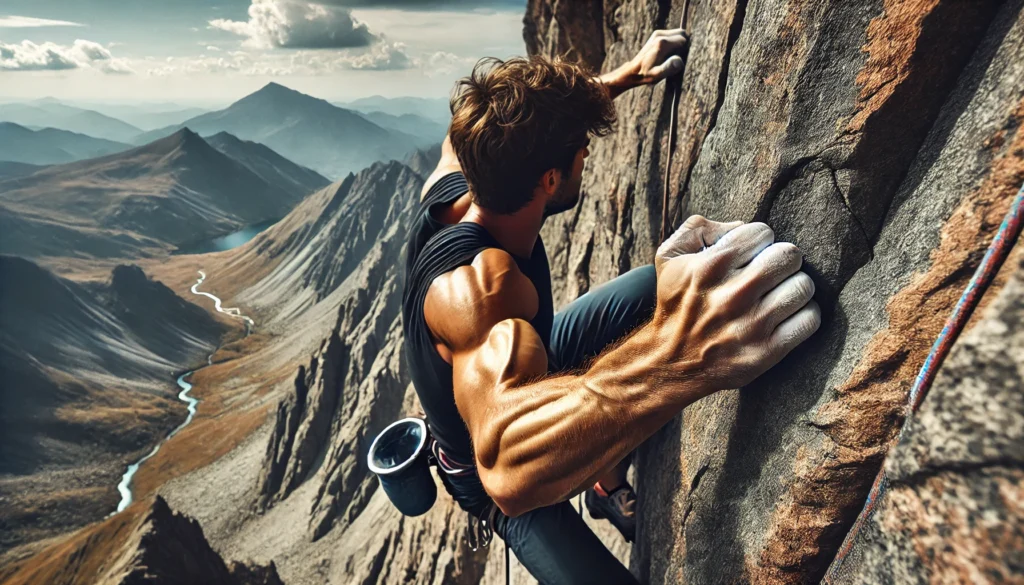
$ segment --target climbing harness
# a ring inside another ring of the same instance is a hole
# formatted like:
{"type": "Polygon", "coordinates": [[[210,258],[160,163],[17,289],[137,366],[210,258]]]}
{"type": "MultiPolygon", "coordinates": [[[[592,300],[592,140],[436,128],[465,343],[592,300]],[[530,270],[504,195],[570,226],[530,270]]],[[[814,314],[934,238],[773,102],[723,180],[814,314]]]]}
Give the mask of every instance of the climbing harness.
{"type": "MultiPolygon", "coordinates": [[[[1024,223],[1024,185],[1022,185],[986,253],[930,351],[909,393],[904,423],[894,441],[889,446],[890,451],[906,433],[912,418],[926,396],[942,364],[986,291],[1008,256],[1020,234],[1024,223]]],[[[827,585],[833,585],[840,576],[841,569],[859,534],[873,514],[879,501],[884,495],[888,487],[884,461],[867,497],[864,507],[845,538],[824,580],[827,585]]]]}
{"type": "MultiPolygon", "coordinates": [[[[498,513],[497,506],[491,501],[483,517],[479,517],[467,511],[468,521],[467,526],[467,542],[474,553],[481,548],[488,548],[493,539],[495,522],[495,518],[498,513]]],[[[449,476],[461,476],[473,473],[476,466],[459,463],[446,454],[437,442],[432,437],[430,449],[435,463],[438,469],[449,476]]],[[[510,582],[510,558],[508,542],[504,540],[505,580],[506,585],[510,582]]]]}
{"type": "MultiPolygon", "coordinates": [[[[682,79],[686,66],[689,49],[689,38],[682,56],[683,62],[683,68],[671,79],[666,81],[666,93],[671,92],[671,103],[666,168],[663,183],[662,210],[660,242],[664,242],[668,234],[669,212],[669,193],[673,158],[678,120],[677,113],[681,91],[682,79]]],[[[684,0],[682,13],[679,28],[684,30],[687,35],[688,22],[689,0],[684,0]]]]}

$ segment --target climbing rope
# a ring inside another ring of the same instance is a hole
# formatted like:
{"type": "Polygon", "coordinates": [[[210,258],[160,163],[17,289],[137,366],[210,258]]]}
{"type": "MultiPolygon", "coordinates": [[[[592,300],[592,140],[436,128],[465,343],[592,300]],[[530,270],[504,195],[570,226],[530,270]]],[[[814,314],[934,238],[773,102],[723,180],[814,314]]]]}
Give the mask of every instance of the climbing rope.
{"type": "MultiPolygon", "coordinates": [[[[669,132],[666,167],[663,183],[662,211],[660,239],[658,243],[664,242],[668,234],[669,214],[669,196],[672,162],[675,146],[676,133],[678,121],[677,114],[681,91],[682,79],[689,50],[689,38],[682,56],[683,66],[673,79],[666,81],[666,93],[671,92],[671,102],[669,132]]],[[[684,0],[679,28],[684,30],[687,35],[688,22],[689,0],[684,0]]]]}
{"type": "MultiPolygon", "coordinates": [[[[1024,185],[1022,185],[985,255],[934,344],[909,393],[905,419],[898,435],[892,443],[890,449],[897,444],[907,431],[911,420],[926,396],[942,364],[986,291],[1008,256],[1020,234],[1024,223],[1024,185]]],[[[833,585],[839,577],[842,565],[853,546],[859,533],[873,514],[880,499],[889,487],[884,463],[876,477],[862,510],[844,540],[824,580],[826,584],[833,585]]]]}

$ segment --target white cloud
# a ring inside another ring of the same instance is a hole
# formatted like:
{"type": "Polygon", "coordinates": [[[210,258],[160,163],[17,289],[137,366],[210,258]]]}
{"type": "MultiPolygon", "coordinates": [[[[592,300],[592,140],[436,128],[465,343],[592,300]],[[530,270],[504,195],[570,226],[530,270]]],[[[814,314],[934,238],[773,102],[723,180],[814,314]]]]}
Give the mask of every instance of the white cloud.
{"type": "Polygon", "coordinates": [[[461,57],[450,52],[443,51],[439,51],[431,54],[421,61],[424,71],[427,75],[432,77],[439,76],[448,76],[454,73],[465,73],[469,71],[477,60],[470,57],[461,57]]]}
{"type": "Polygon", "coordinates": [[[23,41],[19,44],[9,44],[0,42],[0,71],[26,71],[65,70],[83,68],[91,68],[107,73],[131,73],[132,71],[125,60],[114,58],[109,50],[96,42],[78,39],[70,46],[47,42],[37,44],[27,40],[23,41]]]}
{"type": "Polygon", "coordinates": [[[369,50],[353,50],[323,51],[301,50],[289,53],[236,51],[188,58],[170,57],[162,61],[151,59],[141,67],[149,76],[160,77],[179,75],[222,74],[230,73],[246,76],[324,76],[345,71],[388,71],[409,69],[419,66],[420,61],[409,56],[402,43],[380,42],[369,50]]]}
{"type": "Polygon", "coordinates": [[[414,60],[410,58],[403,43],[394,43],[382,42],[365,52],[353,54],[342,54],[331,56],[328,61],[334,69],[366,70],[398,70],[412,68],[414,64],[414,60]]]}
{"type": "Polygon", "coordinates": [[[299,48],[312,49],[366,47],[379,41],[380,37],[371,32],[366,25],[355,20],[348,9],[300,0],[253,0],[248,9],[249,20],[245,21],[235,21],[219,19],[209,21],[210,27],[246,37],[246,44],[251,47],[278,48],[299,48]]]}
{"type": "Polygon", "coordinates": [[[68,26],[75,27],[84,26],[82,24],[68,21],[45,19],[12,15],[10,16],[0,16],[0,28],[27,28],[68,26]]]}

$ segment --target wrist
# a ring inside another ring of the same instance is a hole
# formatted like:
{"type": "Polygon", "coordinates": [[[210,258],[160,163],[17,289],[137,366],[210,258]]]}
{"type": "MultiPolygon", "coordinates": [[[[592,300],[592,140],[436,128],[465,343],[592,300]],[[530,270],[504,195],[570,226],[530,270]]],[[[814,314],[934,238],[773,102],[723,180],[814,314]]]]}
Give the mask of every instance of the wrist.
{"type": "Polygon", "coordinates": [[[619,95],[644,83],[639,74],[639,66],[631,60],[630,62],[610,72],[601,75],[599,79],[607,88],[612,99],[616,98],[619,95]]]}

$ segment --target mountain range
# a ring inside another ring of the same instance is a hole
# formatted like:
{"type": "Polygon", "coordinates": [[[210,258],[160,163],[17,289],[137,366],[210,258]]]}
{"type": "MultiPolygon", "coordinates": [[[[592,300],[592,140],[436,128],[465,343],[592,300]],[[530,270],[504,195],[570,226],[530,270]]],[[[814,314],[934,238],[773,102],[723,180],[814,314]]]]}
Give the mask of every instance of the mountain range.
{"type": "Polygon", "coordinates": [[[379,112],[395,116],[414,115],[428,119],[446,126],[451,116],[449,100],[445,98],[397,97],[389,98],[378,95],[374,95],[347,102],[338,102],[338,106],[366,113],[379,112]]]}
{"type": "Polygon", "coordinates": [[[441,139],[429,140],[394,129],[383,128],[362,115],[274,83],[270,84],[221,110],[202,114],[177,125],[141,134],[134,139],[136,143],[150,142],[184,127],[205,136],[227,131],[239,138],[264,144],[287,158],[309,167],[332,179],[338,179],[380,160],[400,159],[419,148],[441,139]]]}
{"type": "Polygon", "coordinates": [[[102,103],[88,106],[93,110],[105,115],[128,123],[144,131],[170,126],[202,114],[210,110],[209,108],[195,107],[185,107],[174,103],[162,104],[140,104],[136,105],[122,104],[110,104],[102,103]]]}
{"type": "Polygon", "coordinates": [[[209,144],[224,154],[241,163],[252,172],[270,184],[291,193],[307,194],[330,183],[328,179],[316,172],[293,162],[260,143],[240,139],[226,132],[221,132],[206,139],[209,144]]]}
{"type": "Polygon", "coordinates": [[[121,142],[129,142],[144,130],[118,119],[94,111],[67,105],[54,100],[37,100],[29,103],[16,103],[0,104],[0,120],[12,122],[25,126],[36,128],[54,127],[98,138],[121,142]]]}
{"type": "Polygon", "coordinates": [[[0,252],[30,257],[124,257],[146,249],[163,248],[222,235],[246,226],[282,217],[307,194],[329,182],[315,172],[295,164],[262,145],[244,142],[224,134],[215,138],[216,148],[187,128],[149,144],[112,155],[64,165],[47,166],[31,174],[0,180],[0,226],[4,227],[0,243],[0,252]]]}
{"type": "Polygon", "coordinates": [[[37,165],[62,164],[123,151],[133,147],[129,144],[98,138],[79,133],[53,128],[44,128],[35,130],[10,122],[0,122],[0,161],[37,165]]]}
{"type": "Polygon", "coordinates": [[[54,98],[0,105],[0,123],[9,122],[0,132],[0,162],[15,162],[41,165],[66,163],[126,150],[129,143],[139,147],[187,128],[207,138],[225,131],[241,139],[263,144],[296,163],[307,166],[332,179],[338,179],[380,160],[401,159],[420,148],[428,147],[443,140],[448,122],[447,101],[418,98],[386,98],[375,96],[354,101],[350,107],[341,107],[274,83],[270,84],[218,111],[181,107],[173,104],[151,105],[94,104],[91,109],[64,103],[54,98]]]}
{"type": "Polygon", "coordinates": [[[357,112],[366,119],[384,128],[412,135],[423,140],[424,144],[442,143],[447,132],[447,124],[416,114],[408,113],[397,115],[376,111],[357,112]]]}

